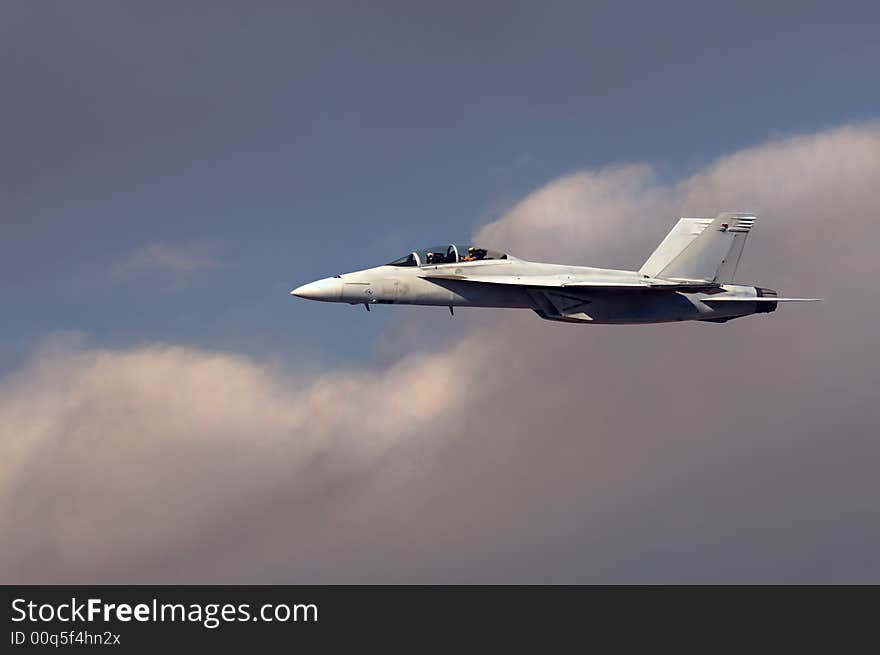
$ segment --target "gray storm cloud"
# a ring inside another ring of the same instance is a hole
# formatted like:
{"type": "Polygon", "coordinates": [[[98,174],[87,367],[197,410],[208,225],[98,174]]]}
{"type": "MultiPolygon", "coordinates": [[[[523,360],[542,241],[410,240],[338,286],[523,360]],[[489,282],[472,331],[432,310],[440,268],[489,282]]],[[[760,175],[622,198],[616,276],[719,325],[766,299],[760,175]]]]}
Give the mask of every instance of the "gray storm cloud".
{"type": "Polygon", "coordinates": [[[727,208],[753,210],[760,216],[740,266],[738,280],[828,299],[822,305],[796,306],[722,325],[697,324],[621,327],[557,325],[525,312],[487,310],[451,345],[411,353],[385,369],[332,371],[311,379],[240,355],[164,345],[117,350],[77,347],[44,351],[0,382],[0,581],[16,582],[880,582],[880,466],[877,325],[876,189],[880,186],[880,127],[872,123],[779,140],[731,154],[677,183],[665,183],[644,163],[574,173],[536,190],[503,216],[480,229],[476,238],[525,257],[620,267],[638,266],[679,215],[712,215],[727,208]]]}

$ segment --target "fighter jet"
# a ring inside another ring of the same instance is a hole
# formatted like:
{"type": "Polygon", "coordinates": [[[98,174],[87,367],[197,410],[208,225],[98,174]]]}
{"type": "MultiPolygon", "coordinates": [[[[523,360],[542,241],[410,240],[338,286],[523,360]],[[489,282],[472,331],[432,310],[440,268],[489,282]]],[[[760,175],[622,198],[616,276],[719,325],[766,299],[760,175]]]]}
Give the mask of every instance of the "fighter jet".
{"type": "Polygon", "coordinates": [[[813,301],[821,299],[779,297],[776,290],[732,283],[747,237],[757,221],[753,214],[724,212],[713,218],[681,218],[638,271],[619,270],[526,261],[508,254],[472,245],[453,244],[417,250],[385,265],[326,278],[298,287],[289,293],[304,299],[365,305],[388,304],[446,306],[453,315],[455,307],[528,308],[545,320],[590,324],[646,324],[691,320],[721,323],[745,316],[776,311],[778,302],[813,301]]]}

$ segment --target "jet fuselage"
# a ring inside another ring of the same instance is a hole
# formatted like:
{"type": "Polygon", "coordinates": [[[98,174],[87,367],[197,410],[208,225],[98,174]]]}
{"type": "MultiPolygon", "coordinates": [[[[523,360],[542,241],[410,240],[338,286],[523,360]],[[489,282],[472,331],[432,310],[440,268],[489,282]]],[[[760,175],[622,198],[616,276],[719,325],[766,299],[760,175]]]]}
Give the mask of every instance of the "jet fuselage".
{"type": "Polygon", "coordinates": [[[755,286],[732,284],[746,238],[757,220],[748,213],[721,213],[715,218],[681,218],[638,271],[618,270],[525,261],[510,255],[473,246],[451,245],[415,251],[389,264],[319,280],[294,289],[291,294],[307,299],[355,304],[402,304],[456,307],[529,308],[544,319],[580,323],[635,324],[696,320],[722,323],[738,317],[775,311],[779,302],[814,300],[802,298],[779,298],[774,290],[755,286]]]}
{"type": "Polygon", "coordinates": [[[758,312],[775,311],[775,303],[743,302],[706,304],[703,299],[724,296],[752,298],[769,291],[750,286],[722,285],[710,293],[695,291],[683,292],[648,289],[620,291],[614,288],[584,290],[563,288],[559,290],[515,284],[491,284],[452,279],[424,277],[426,273],[516,277],[551,276],[563,284],[569,280],[589,279],[605,283],[638,284],[646,279],[637,272],[609,269],[528,262],[508,256],[504,259],[431,265],[410,268],[386,265],[348,273],[310,283],[293,290],[292,294],[306,299],[354,304],[392,304],[461,307],[509,308],[532,309],[543,318],[573,322],[600,323],[652,323],[691,320],[725,320],[758,312]]]}

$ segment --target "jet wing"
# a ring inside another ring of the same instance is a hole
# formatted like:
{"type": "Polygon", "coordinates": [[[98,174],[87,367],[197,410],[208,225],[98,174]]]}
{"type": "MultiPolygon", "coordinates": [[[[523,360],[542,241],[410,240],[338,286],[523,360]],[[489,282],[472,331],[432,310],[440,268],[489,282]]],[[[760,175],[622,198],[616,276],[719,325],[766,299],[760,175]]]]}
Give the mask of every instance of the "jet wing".
{"type": "Polygon", "coordinates": [[[627,282],[616,280],[590,280],[573,278],[569,276],[547,275],[470,275],[439,273],[426,273],[421,276],[427,279],[448,280],[453,280],[462,282],[537,287],[546,287],[572,289],[639,290],[694,290],[713,289],[718,287],[716,283],[694,282],[674,282],[655,280],[650,280],[627,282]]]}
{"type": "Polygon", "coordinates": [[[792,298],[768,296],[764,297],[713,297],[701,298],[701,302],[707,303],[724,302],[746,302],[750,303],[759,302],[811,302],[821,301],[823,299],[817,298],[792,298]]]}

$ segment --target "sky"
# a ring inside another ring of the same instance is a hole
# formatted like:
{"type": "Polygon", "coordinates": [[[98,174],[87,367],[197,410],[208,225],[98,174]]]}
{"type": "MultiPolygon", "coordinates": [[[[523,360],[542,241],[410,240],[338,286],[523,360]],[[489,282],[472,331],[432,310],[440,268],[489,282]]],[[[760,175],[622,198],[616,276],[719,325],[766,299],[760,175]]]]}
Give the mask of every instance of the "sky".
{"type": "Polygon", "coordinates": [[[880,465],[875,233],[880,162],[877,7],[868,3],[664,3],[206,3],[9,3],[0,12],[0,291],[7,307],[0,328],[0,582],[217,582],[221,583],[458,582],[541,583],[880,582],[880,465]],[[636,269],[680,216],[712,216],[725,209],[758,214],[736,281],[827,300],[719,325],[583,326],[549,323],[526,311],[387,307],[372,310],[292,299],[287,291],[310,280],[390,261],[420,246],[471,240],[529,259],[636,269]]]}

